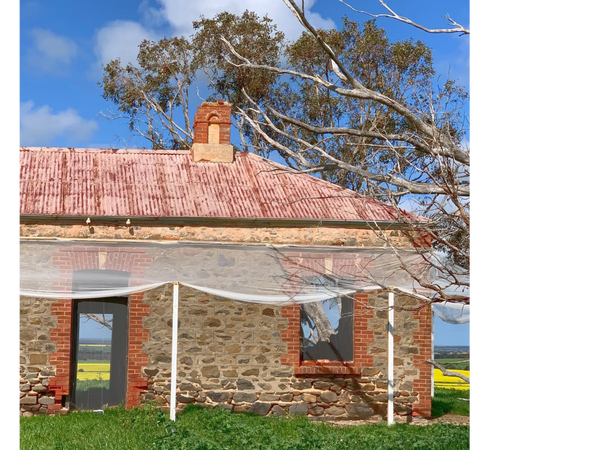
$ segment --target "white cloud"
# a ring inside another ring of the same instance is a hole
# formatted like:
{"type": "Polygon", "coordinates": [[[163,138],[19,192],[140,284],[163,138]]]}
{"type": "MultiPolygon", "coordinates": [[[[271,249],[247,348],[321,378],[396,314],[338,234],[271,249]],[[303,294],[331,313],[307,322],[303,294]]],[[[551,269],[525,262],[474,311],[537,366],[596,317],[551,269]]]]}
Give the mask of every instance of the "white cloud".
{"type": "Polygon", "coordinates": [[[119,57],[124,66],[129,62],[133,63],[136,61],[140,43],[145,39],[150,40],[157,40],[157,36],[150,30],[145,29],[141,24],[133,21],[116,20],[109,23],[96,33],[95,52],[98,59],[96,66],[93,70],[97,75],[101,70],[101,66],[119,57]]]}
{"type": "Polygon", "coordinates": [[[95,121],[83,119],[74,109],[70,108],[57,113],[53,113],[50,107],[46,105],[36,108],[33,101],[29,101],[20,103],[20,145],[27,146],[39,145],[40,146],[49,146],[54,138],[65,135],[68,142],[75,141],[81,141],[89,138],[98,127],[95,121]]]}
{"type": "MultiPolygon", "coordinates": [[[[195,32],[191,23],[202,15],[210,18],[221,12],[226,11],[240,15],[247,9],[255,12],[261,17],[267,14],[277,25],[278,29],[284,32],[289,39],[296,39],[304,29],[283,2],[270,0],[223,0],[219,2],[210,2],[202,1],[192,2],[188,0],[158,0],[159,8],[151,7],[149,0],[143,0],[138,9],[146,26],[134,21],[117,20],[109,23],[96,33],[95,52],[98,59],[90,75],[94,78],[98,78],[101,73],[101,66],[114,59],[120,58],[122,63],[135,62],[138,52],[138,47],[143,39],[156,40],[163,38],[153,28],[166,23],[170,28],[170,36],[190,36],[195,32]]],[[[325,19],[318,14],[310,11],[316,0],[305,0],[305,8],[307,16],[313,25],[318,28],[333,28],[336,24],[330,19],[325,19]]]]}
{"type": "MultiPolygon", "coordinates": [[[[204,1],[192,2],[188,0],[157,0],[161,7],[157,10],[153,8],[154,12],[158,11],[173,28],[174,34],[187,36],[193,33],[192,21],[198,19],[200,15],[210,18],[221,12],[227,11],[234,14],[240,15],[246,10],[254,11],[260,16],[268,15],[276,24],[279,30],[284,32],[287,38],[292,39],[298,38],[303,30],[302,26],[282,1],[264,0],[222,0],[218,2],[208,2],[204,1]]],[[[316,0],[305,0],[304,4],[307,17],[313,26],[317,28],[335,28],[335,23],[330,19],[326,19],[310,10],[314,4],[316,0]]]]}
{"type": "Polygon", "coordinates": [[[54,34],[52,31],[44,29],[33,29],[30,33],[33,38],[33,46],[28,49],[26,57],[27,63],[41,73],[66,74],[72,59],[77,55],[78,48],[74,41],[66,37],[54,34]]]}

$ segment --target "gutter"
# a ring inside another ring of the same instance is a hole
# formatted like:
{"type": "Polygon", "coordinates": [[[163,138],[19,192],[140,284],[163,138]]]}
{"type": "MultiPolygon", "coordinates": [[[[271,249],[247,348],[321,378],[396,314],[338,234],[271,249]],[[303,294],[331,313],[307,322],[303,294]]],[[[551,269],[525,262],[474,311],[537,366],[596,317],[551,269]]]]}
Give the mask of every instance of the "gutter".
{"type": "Polygon", "coordinates": [[[50,215],[20,214],[20,221],[21,225],[36,224],[72,225],[86,225],[97,226],[101,225],[114,226],[171,226],[246,227],[250,228],[265,227],[299,228],[306,227],[351,228],[392,230],[407,229],[417,229],[424,226],[423,222],[384,221],[366,220],[309,219],[275,219],[253,218],[238,218],[218,217],[214,218],[202,217],[161,217],[139,216],[92,216],[70,215],[50,215]]]}

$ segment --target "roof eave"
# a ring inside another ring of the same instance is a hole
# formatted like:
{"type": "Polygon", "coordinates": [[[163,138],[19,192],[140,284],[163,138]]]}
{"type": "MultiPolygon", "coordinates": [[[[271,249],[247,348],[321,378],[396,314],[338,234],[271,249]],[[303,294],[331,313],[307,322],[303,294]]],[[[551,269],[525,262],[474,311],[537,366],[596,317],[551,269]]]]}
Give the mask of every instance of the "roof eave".
{"type": "Polygon", "coordinates": [[[125,226],[166,226],[170,225],[181,226],[218,226],[241,227],[280,227],[287,228],[312,227],[316,226],[334,228],[359,228],[370,229],[374,227],[381,229],[402,229],[413,228],[419,225],[419,222],[410,222],[387,220],[350,220],[328,219],[314,219],[310,218],[302,219],[252,218],[204,217],[161,217],[139,216],[100,216],[20,214],[20,224],[51,224],[86,225],[89,218],[89,226],[100,225],[125,226]],[[126,224],[128,219],[130,223],[126,224]]]}

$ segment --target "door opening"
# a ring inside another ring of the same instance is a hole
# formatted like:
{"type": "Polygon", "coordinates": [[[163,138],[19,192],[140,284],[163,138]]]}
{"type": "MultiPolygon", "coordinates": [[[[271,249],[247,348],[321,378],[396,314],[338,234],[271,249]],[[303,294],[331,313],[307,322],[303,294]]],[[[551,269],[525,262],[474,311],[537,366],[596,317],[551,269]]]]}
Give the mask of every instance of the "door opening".
{"type": "Polygon", "coordinates": [[[127,365],[127,298],[111,298],[88,301],[76,301],[74,307],[74,320],[73,327],[74,333],[73,352],[71,361],[71,402],[75,409],[86,410],[101,409],[108,406],[117,405],[125,401],[127,365]]]}
{"type": "MultiPolygon", "coordinates": [[[[73,300],[70,382],[70,403],[72,408],[82,410],[100,409],[125,402],[127,381],[128,315],[128,297],[111,297],[88,300],[73,300]]],[[[103,271],[90,270],[74,272],[74,289],[78,291],[106,286],[106,282],[101,281],[103,271]]],[[[127,286],[129,274],[124,272],[112,274],[117,276],[117,284],[127,286]]]]}

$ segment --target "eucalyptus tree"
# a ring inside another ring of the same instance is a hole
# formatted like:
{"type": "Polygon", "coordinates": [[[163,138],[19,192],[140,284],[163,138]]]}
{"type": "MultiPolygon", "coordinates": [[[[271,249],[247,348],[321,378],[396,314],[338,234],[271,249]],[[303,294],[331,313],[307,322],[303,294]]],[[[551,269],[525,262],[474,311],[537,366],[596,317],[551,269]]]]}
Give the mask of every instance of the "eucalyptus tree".
{"type": "MultiPolygon", "coordinates": [[[[130,130],[148,139],[153,148],[188,148],[191,143],[190,89],[200,73],[204,73],[213,94],[208,100],[219,98],[230,102],[243,147],[267,157],[277,152],[291,170],[310,174],[396,206],[405,236],[445,281],[433,284],[430,277],[406,268],[419,284],[436,292],[439,300],[462,298],[461,291],[468,286],[470,210],[470,151],[467,145],[468,119],[463,111],[468,94],[452,80],[440,78],[434,71],[431,49],[418,40],[390,41],[384,29],[377,27],[377,15],[361,24],[345,18],[340,30],[315,30],[294,0],[283,0],[306,30],[295,42],[288,42],[271,20],[247,11],[241,16],[225,13],[193,22],[196,32],[191,38],[167,38],[157,42],[142,42],[136,64],[123,65],[116,59],[105,66],[103,82],[104,97],[117,105],[120,116],[128,118],[130,130]],[[416,215],[403,212],[407,205],[416,215]]],[[[374,223],[373,230],[394,249],[389,231],[374,223]]],[[[403,26],[407,22],[388,8],[387,16],[403,26]]],[[[408,25],[425,28],[413,22],[408,25]]]]}
{"type": "Polygon", "coordinates": [[[103,90],[103,97],[117,105],[118,112],[104,115],[110,119],[126,119],[131,132],[148,140],[153,149],[166,148],[170,149],[189,148],[193,133],[188,111],[190,106],[190,88],[199,70],[198,51],[187,39],[180,37],[173,37],[154,42],[145,40],[141,43],[136,63],[129,62],[124,67],[119,59],[111,61],[103,67],[103,81],[99,83],[103,90]]]}
{"type": "MultiPolygon", "coordinates": [[[[118,58],[103,66],[103,79],[99,84],[103,90],[103,98],[115,104],[118,111],[104,114],[108,119],[127,119],[130,133],[145,139],[153,149],[186,149],[190,147],[193,137],[193,125],[192,96],[198,95],[198,86],[194,94],[194,86],[205,75],[214,95],[206,99],[223,98],[240,107],[244,107],[245,99],[241,93],[240,85],[258,102],[269,93],[276,76],[229,65],[223,55],[222,37],[239,46],[243,55],[265,64],[272,64],[277,61],[282,50],[284,37],[268,17],[261,18],[247,10],[241,17],[225,12],[210,19],[201,17],[194,24],[196,31],[192,38],[178,37],[164,38],[157,42],[145,40],[140,43],[137,60],[124,65],[118,58]]],[[[247,127],[241,133],[243,137],[252,135],[253,131],[247,127]]]]}
{"type": "MultiPolygon", "coordinates": [[[[295,170],[311,173],[394,205],[398,208],[398,221],[405,222],[404,233],[437,273],[438,282],[432,282],[431,271],[424,275],[405,268],[421,286],[434,290],[437,300],[465,300],[464,291],[468,288],[470,211],[470,151],[467,144],[468,122],[464,107],[469,95],[452,80],[439,78],[433,70],[431,50],[421,42],[413,40],[390,42],[383,30],[372,20],[360,25],[345,18],[342,30],[317,30],[307,20],[302,8],[292,0],[283,0],[305,28],[304,35],[286,48],[286,59],[276,64],[263,64],[245,56],[225,37],[221,38],[230,56],[229,63],[239,69],[248,69],[279,75],[274,92],[286,93],[271,102],[264,99],[257,101],[241,86],[249,106],[237,107],[236,114],[262,138],[257,152],[266,153],[276,150],[295,170]],[[409,201],[413,212],[419,215],[407,214],[402,209],[409,201]]],[[[375,224],[373,229],[394,248],[389,233],[375,224]]],[[[462,33],[469,33],[463,26],[462,33]]]]}

